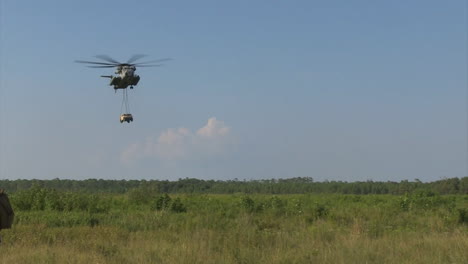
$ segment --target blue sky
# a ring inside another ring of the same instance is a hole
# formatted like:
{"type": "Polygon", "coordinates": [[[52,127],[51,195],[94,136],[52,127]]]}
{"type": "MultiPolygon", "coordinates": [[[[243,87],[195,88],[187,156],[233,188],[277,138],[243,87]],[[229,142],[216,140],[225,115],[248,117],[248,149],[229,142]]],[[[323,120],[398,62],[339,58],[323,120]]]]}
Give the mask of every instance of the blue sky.
{"type": "Polygon", "coordinates": [[[35,178],[171,179],[190,177],[205,179],[250,179],[312,177],[317,180],[383,180],[420,179],[426,181],[467,175],[467,36],[466,1],[223,1],[22,1],[2,0],[0,6],[0,179],[35,178]],[[94,55],[105,54],[121,61],[140,53],[148,54],[150,59],[169,57],[174,59],[161,68],[137,68],[141,81],[129,94],[131,108],[135,121],[130,124],[119,124],[122,91],[116,94],[99,75],[113,74],[112,70],[87,68],[73,60],[92,60],[94,55]]]}

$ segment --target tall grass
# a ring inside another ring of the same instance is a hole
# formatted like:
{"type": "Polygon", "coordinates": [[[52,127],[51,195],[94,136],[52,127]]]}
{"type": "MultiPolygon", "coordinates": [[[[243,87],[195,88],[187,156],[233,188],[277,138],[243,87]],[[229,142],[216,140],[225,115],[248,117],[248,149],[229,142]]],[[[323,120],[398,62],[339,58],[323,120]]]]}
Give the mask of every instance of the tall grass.
{"type": "MultiPolygon", "coordinates": [[[[468,207],[467,195],[440,196],[429,193],[419,193],[405,196],[373,195],[369,196],[345,195],[187,195],[170,196],[150,193],[145,195],[130,192],[124,195],[90,195],[67,193],[54,193],[55,197],[63,200],[63,207],[42,206],[35,201],[36,205],[16,211],[16,221],[13,229],[1,231],[5,242],[0,245],[0,263],[468,263],[468,226],[465,213],[468,207]],[[79,195],[75,207],[66,205],[64,197],[79,195]]],[[[12,197],[12,202],[28,204],[27,199],[33,199],[29,193],[16,193],[12,197]]],[[[49,190],[45,190],[43,196],[47,198],[49,190]]]]}

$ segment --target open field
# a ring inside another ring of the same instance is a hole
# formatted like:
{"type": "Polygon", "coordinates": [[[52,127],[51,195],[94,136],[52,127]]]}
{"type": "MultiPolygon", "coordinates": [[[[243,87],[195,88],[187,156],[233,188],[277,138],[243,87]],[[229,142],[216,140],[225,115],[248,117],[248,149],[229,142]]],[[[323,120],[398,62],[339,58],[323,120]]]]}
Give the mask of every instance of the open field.
{"type": "Polygon", "coordinates": [[[439,196],[427,191],[403,196],[381,195],[249,195],[167,195],[141,191],[122,194],[87,194],[40,189],[15,193],[11,196],[16,212],[14,229],[1,231],[4,241],[0,248],[0,262],[5,263],[468,263],[468,195],[451,195],[439,196]]]}

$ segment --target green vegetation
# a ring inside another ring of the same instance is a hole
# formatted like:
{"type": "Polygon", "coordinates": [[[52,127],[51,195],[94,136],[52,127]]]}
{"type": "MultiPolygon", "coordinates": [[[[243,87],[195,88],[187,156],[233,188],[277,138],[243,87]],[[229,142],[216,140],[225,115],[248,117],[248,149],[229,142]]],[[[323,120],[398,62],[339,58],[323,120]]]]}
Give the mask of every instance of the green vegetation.
{"type": "Polygon", "coordinates": [[[49,180],[0,180],[0,187],[6,190],[10,193],[29,189],[34,186],[64,191],[78,191],[84,193],[118,193],[122,194],[138,188],[145,188],[161,193],[177,193],[186,194],[190,193],[209,194],[232,194],[236,193],[257,194],[309,194],[313,193],[320,194],[326,193],[347,194],[389,194],[400,195],[417,191],[429,191],[440,194],[468,194],[468,177],[458,178],[450,178],[432,182],[422,182],[417,179],[413,181],[406,180],[398,182],[377,182],[373,181],[357,182],[328,181],[322,182],[315,182],[312,178],[305,177],[301,178],[279,179],[242,181],[236,180],[221,181],[192,179],[187,178],[176,181],[144,180],[108,180],[98,179],[76,180],[57,179],[49,180]]]}
{"type": "Polygon", "coordinates": [[[417,188],[402,195],[300,194],[206,194],[194,192],[169,194],[151,184],[139,186],[120,193],[96,189],[92,192],[87,192],[51,189],[36,184],[31,188],[17,189],[9,195],[16,214],[14,227],[9,230],[2,230],[3,242],[0,246],[0,263],[7,263],[468,263],[468,196],[464,194],[441,195],[428,188],[417,188]]]}

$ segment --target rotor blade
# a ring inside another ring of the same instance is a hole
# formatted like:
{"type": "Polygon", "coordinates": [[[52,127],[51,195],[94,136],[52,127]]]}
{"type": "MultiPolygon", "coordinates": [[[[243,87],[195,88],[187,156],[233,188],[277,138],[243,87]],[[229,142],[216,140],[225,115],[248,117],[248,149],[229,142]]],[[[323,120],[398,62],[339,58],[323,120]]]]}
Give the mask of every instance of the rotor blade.
{"type": "Polygon", "coordinates": [[[109,62],[117,64],[121,64],[121,63],[117,61],[106,55],[96,55],[95,57],[109,62]]]}
{"type": "Polygon", "coordinates": [[[129,64],[133,62],[146,56],[148,55],[140,54],[136,54],[132,56],[127,62],[127,64],[129,64]]]}
{"type": "Polygon", "coordinates": [[[138,65],[135,67],[159,67],[164,65],[162,64],[158,64],[154,65],[138,65]]]}
{"type": "Polygon", "coordinates": [[[97,62],[89,61],[75,60],[76,63],[86,63],[90,64],[105,65],[116,65],[112,63],[97,62]]]}
{"type": "Polygon", "coordinates": [[[161,59],[154,60],[143,62],[139,62],[133,65],[138,65],[150,63],[160,62],[172,60],[172,58],[165,58],[161,59]]]}
{"type": "Polygon", "coordinates": [[[93,68],[114,68],[116,67],[112,65],[108,65],[106,66],[88,66],[86,67],[93,68]]]}

